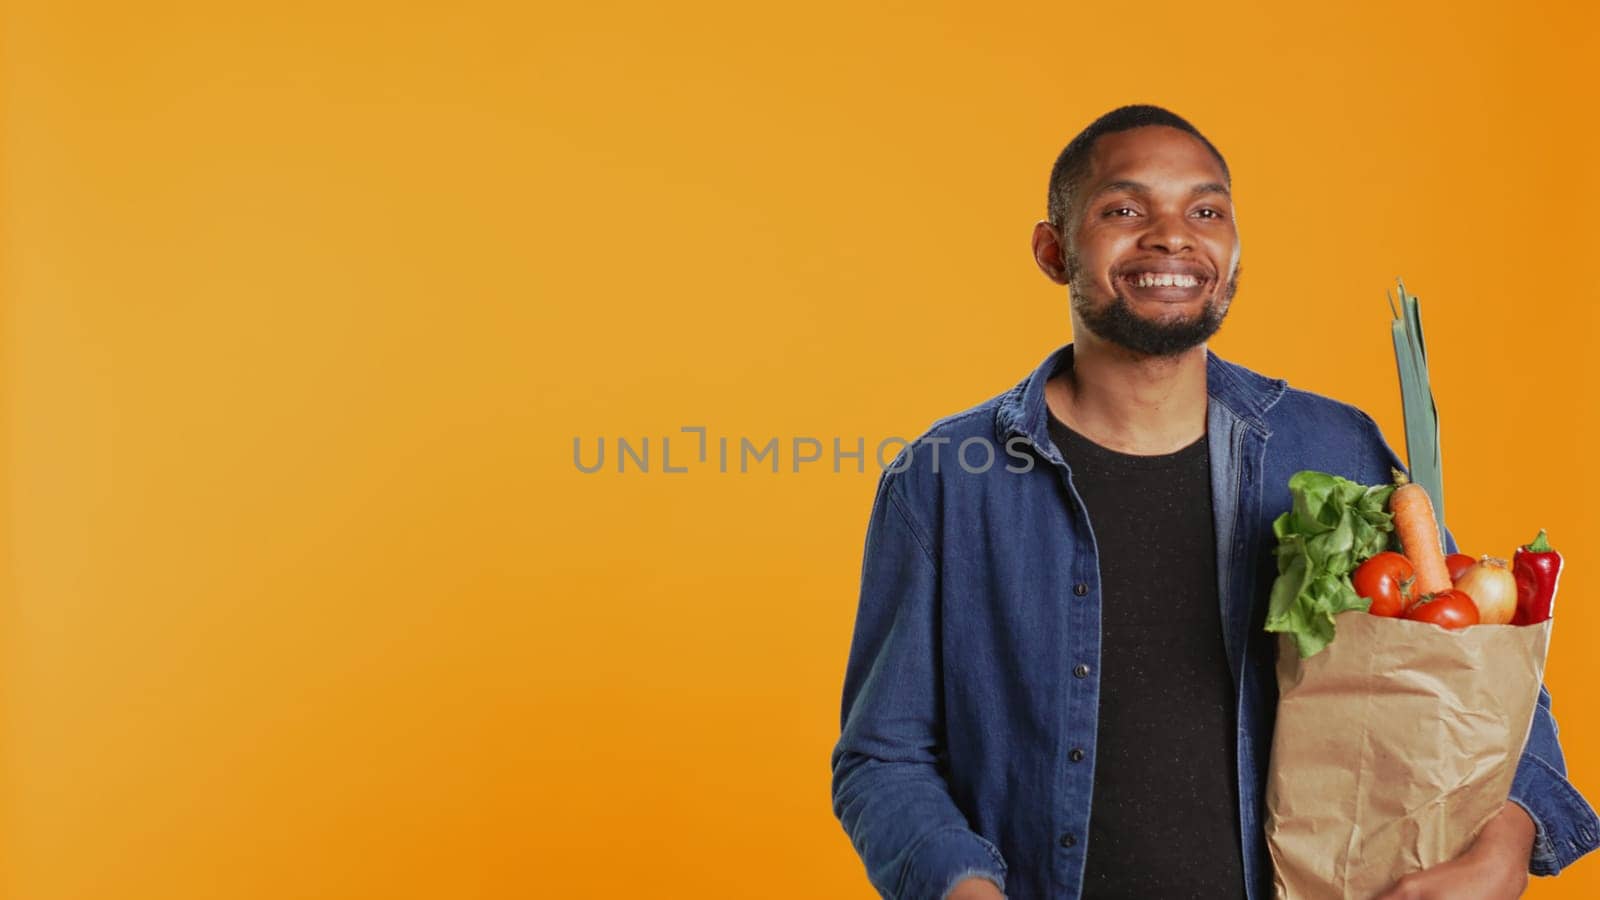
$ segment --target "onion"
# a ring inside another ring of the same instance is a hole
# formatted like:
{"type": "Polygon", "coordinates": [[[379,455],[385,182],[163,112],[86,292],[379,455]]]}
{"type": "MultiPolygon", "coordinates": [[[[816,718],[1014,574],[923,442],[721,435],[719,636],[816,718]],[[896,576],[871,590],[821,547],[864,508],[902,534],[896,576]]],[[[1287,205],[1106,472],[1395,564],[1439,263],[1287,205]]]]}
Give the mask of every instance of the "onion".
{"type": "Polygon", "coordinates": [[[1455,584],[1455,588],[1464,592],[1472,599],[1479,610],[1481,624],[1509,624],[1515,615],[1517,604],[1517,588],[1515,578],[1505,560],[1485,555],[1468,569],[1455,584]]]}

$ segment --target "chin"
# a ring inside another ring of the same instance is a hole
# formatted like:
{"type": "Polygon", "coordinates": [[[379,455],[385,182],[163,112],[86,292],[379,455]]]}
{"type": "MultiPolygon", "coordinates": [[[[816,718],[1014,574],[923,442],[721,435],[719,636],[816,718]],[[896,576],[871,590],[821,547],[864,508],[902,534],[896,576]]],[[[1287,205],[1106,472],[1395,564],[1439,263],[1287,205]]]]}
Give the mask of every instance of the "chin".
{"type": "Polygon", "coordinates": [[[1210,308],[1206,303],[1177,305],[1163,303],[1153,307],[1131,304],[1130,308],[1138,318],[1159,326],[1183,326],[1197,324],[1206,318],[1210,308]]]}
{"type": "Polygon", "coordinates": [[[1222,311],[1205,302],[1198,308],[1167,315],[1153,315],[1134,304],[1114,301],[1106,306],[1093,309],[1080,309],[1080,319],[1087,330],[1106,342],[1138,355],[1154,358],[1176,357],[1203,345],[1221,327],[1222,311]]]}

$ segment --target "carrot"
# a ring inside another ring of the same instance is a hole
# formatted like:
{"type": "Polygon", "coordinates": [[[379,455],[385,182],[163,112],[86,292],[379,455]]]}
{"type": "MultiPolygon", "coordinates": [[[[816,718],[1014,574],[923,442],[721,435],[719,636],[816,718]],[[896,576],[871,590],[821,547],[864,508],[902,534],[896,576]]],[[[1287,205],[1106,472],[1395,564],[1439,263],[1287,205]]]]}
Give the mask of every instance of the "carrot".
{"type": "Polygon", "coordinates": [[[1443,551],[1438,526],[1430,499],[1424,488],[1408,480],[1404,474],[1396,470],[1394,474],[1397,487],[1392,494],[1389,502],[1395,528],[1400,540],[1404,554],[1411,562],[1415,570],[1414,596],[1424,596],[1453,588],[1443,551]]]}

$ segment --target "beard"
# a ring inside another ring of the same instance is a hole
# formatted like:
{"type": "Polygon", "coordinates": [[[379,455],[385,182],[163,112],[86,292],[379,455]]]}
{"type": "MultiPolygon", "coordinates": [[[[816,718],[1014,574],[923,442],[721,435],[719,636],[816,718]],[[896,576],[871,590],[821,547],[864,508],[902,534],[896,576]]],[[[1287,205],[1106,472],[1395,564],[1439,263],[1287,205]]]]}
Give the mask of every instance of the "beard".
{"type": "Polygon", "coordinates": [[[1177,319],[1159,321],[1148,319],[1136,313],[1122,291],[1121,279],[1112,279],[1113,290],[1111,302],[1097,308],[1090,300],[1094,287],[1075,253],[1068,251],[1065,260],[1070,276],[1069,286],[1072,307],[1085,327],[1099,338],[1138,354],[1154,357],[1171,357],[1202,344],[1219,330],[1237,290],[1241,267],[1236,266],[1232,276],[1220,292],[1213,289],[1198,314],[1177,319]]]}

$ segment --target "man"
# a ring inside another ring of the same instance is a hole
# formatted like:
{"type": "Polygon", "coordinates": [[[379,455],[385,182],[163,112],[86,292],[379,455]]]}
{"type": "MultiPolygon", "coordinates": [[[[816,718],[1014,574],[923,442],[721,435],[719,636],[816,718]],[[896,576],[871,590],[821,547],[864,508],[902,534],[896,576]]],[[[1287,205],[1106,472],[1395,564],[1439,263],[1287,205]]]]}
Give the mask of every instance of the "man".
{"type": "MultiPolygon", "coordinates": [[[[1240,252],[1227,166],[1215,148],[1187,121],[1159,107],[1130,105],[1104,115],[1066,146],[1051,176],[1048,219],[1034,226],[1034,259],[1049,279],[1070,288],[1073,340],[1009,392],[939,422],[901,453],[880,480],[867,535],[858,613],[844,685],[841,735],[832,755],[834,808],[880,894],[894,898],[1269,898],[1272,890],[1261,808],[1276,698],[1274,637],[1262,629],[1274,569],[1272,519],[1289,505],[1288,475],[1310,467],[1370,484],[1384,482],[1400,462],[1366,413],[1221,360],[1207,349],[1237,289],[1240,252]],[[1003,448],[1006,465],[976,466],[979,442],[1003,448]]],[[[1507,805],[1461,858],[1402,880],[1389,897],[1515,898],[1531,873],[1551,875],[1600,843],[1600,820],[1568,781],[1547,694],[1543,693],[1507,805]]]]}

